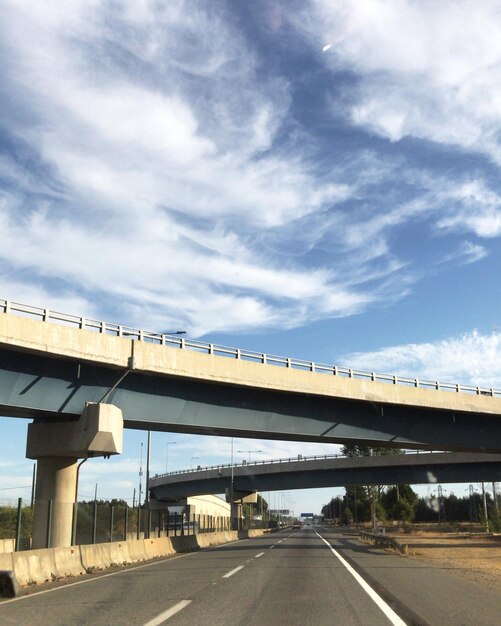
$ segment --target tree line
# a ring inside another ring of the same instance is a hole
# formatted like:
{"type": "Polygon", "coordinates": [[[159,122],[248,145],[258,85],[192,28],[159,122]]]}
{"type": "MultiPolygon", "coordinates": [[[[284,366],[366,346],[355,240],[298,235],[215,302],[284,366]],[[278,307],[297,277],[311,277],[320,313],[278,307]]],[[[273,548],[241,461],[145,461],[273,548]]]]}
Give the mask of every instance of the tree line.
{"type": "MultiPolygon", "coordinates": [[[[370,522],[398,521],[403,523],[420,522],[474,522],[486,524],[483,494],[473,491],[459,498],[453,493],[447,494],[437,485],[437,493],[426,497],[420,497],[409,484],[398,484],[391,486],[369,485],[345,486],[345,495],[335,497],[322,507],[321,513],[323,517],[345,525],[370,522]]],[[[385,455],[402,453],[401,449],[352,445],[343,447],[343,454],[352,457],[385,455]]],[[[501,531],[501,519],[498,502],[493,499],[490,493],[486,491],[485,496],[489,528],[495,531],[501,531]]]]}

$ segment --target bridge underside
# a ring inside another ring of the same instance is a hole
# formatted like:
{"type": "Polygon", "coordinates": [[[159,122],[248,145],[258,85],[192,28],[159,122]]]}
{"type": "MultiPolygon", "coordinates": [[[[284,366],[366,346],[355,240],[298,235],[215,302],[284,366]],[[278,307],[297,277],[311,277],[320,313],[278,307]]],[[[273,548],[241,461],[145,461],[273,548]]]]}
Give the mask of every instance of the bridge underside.
{"type": "MultiPolygon", "coordinates": [[[[390,456],[388,466],[374,467],[370,462],[360,467],[347,467],[306,469],[307,462],[292,465],[290,470],[277,471],[276,465],[271,465],[268,474],[263,466],[256,466],[254,472],[251,467],[238,469],[239,474],[234,476],[233,484],[234,491],[244,492],[257,491],[261,492],[328,487],[342,487],[350,485],[362,485],[377,484],[381,485],[450,483],[492,481],[501,481],[501,458],[497,455],[497,461],[479,460],[461,464],[458,459],[449,463],[445,461],[438,463],[431,458],[429,463],[421,457],[419,464],[402,465],[399,459],[392,459],[399,464],[393,464],[390,456]]],[[[217,476],[206,472],[206,477],[201,477],[202,472],[190,474],[191,478],[178,478],[174,475],[152,479],[150,483],[150,493],[157,501],[172,501],[183,497],[213,493],[224,493],[229,491],[232,479],[228,474],[229,470],[225,468],[225,475],[217,476]]],[[[361,466],[367,459],[359,459],[361,466]]],[[[424,457],[430,455],[418,455],[424,457]]]]}
{"type": "MultiPolygon", "coordinates": [[[[426,449],[489,452],[501,452],[501,421],[496,415],[412,407],[253,388],[163,375],[131,371],[106,398],[106,402],[113,404],[122,410],[125,427],[177,432],[332,443],[355,443],[426,449]]],[[[75,419],[83,413],[86,402],[99,402],[124,374],[125,370],[82,362],[63,357],[53,358],[40,354],[2,348],[0,352],[0,415],[53,420],[75,419]]]]}

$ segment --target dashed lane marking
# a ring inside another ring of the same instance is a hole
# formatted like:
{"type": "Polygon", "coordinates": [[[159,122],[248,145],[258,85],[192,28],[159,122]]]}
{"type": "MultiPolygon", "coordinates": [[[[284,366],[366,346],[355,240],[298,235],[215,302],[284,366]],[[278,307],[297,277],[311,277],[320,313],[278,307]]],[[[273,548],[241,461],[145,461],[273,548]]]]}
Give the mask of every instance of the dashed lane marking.
{"type": "Polygon", "coordinates": [[[230,577],[245,567],[242,565],[240,565],[229,572],[222,576],[222,578],[228,578],[230,577]]]}
{"type": "Polygon", "coordinates": [[[192,601],[190,600],[182,600],[175,605],[160,614],[152,620],[148,621],[144,626],[158,626],[162,624],[179,612],[188,606],[192,601]]]}

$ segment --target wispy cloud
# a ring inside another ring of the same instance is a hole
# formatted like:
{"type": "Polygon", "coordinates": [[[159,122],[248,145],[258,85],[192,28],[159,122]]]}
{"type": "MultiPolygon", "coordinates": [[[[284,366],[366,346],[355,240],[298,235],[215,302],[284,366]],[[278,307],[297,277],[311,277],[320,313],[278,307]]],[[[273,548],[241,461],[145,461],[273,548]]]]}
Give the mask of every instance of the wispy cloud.
{"type": "Polygon", "coordinates": [[[501,388],[501,333],[483,334],[476,330],[462,335],[445,339],[441,341],[419,344],[411,343],[383,348],[378,351],[347,354],[342,358],[342,362],[350,367],[385,373],[391,373],[431,380],[501,388]]]}
{"type": "Polygon", "coordinates": [[[309,15],[301,22],[312,42],[320,49],[320,41],[329,41],[333,48],[321,58],[333,67],[353,70],[360,79],[352,98],[349,113],[353,121],[393,141],[409,136],[475,149],[486,153],[498,162],[501,158],[499,139],[499,102],[501,88],[496,77],[501,57],[501,23],[498,3],[494,1],[479,4],[473,0],[439,3],[399,0],[352,2],[348,0],[334,3],[325,0],[309,6],[309,15]]]}
{"type": "Polygon", "coordinates": [[[439,265],[441,259],[424,262],[393,244],[417,223],[428,240],[440,233],[449,262],[476,262],[488,254],[488,248],[473,240],[456,253],[467,232],[481,239],[501,236],[499,198],[482,172],[435,172],[373,142],[359,144],[351,139],[362,129],[365,139],[375,134],[396,142],[407,135],[497,156],[495,69],[499,50],[484,33],[497,34],[496,15],[487,4],[481,11],[464,1],[455,12],[404,2],[316,3],[306,17],[292,9],[286,21],[278,5],[264,16],[266,35],[279,38],[283,29],[292,27],[293,50],[310,56],[311,69],[296,79],[285,60],[271,64],[272,54],[247,32],[226,3],[174,2],[165,7],[145,1],[114,4],[76,0],[63,4],[4,0],[1,30],[4,96],[0,97],[4,155],[0,160],[0,262],[0,288],[9,298],[153,328],[186,327],[193,336],[219,330],[246,331],[256,328],[293,328],[318,319],[350,315],[405,296],[416,280],[439,265]],[[342,118],[346,134],[339,138],[333,125],[320,133],[314,119],[301,113],[305,101],[326,120],[342,118]],[[332,82],[312,93],[308,78],[321,65],[332,82]],[[340,80],[339,70],[355,75],[357,80],[340,80]],[[333,43],[323,54],[318,41],[333,43]],[[448,36],[437,37],[446,21],[448,36]],[[304,48],[304,33],[315,47],[304,48]],[[479,91],[491,95],[478,101],[479,91]]]}

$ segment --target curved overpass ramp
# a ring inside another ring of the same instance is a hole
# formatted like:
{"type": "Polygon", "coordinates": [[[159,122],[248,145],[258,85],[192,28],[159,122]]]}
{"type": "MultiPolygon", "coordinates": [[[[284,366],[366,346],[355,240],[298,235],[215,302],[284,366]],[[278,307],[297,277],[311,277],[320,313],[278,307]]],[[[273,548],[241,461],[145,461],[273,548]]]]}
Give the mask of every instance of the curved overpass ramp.
{"type": "Polygon", "coordinates": [[[152,497],[159,501],[169,501],[196,495],[229,492],[233,475],[233,488],[236,492],[267,491],[377,484],[381,485],[472,482],[491,481],[501,481],[501,455],[493,455],[462,453],[421,453],[352,458],[346,457],[340,458],[332,457],[297,460],[284,460],[234,466],[232,471],[230,466],[222,466],[200,470],[172,473],[150,479],[149,486],[152,497]]]}

